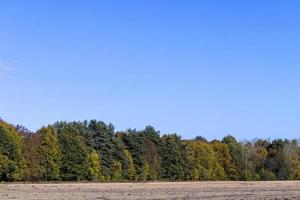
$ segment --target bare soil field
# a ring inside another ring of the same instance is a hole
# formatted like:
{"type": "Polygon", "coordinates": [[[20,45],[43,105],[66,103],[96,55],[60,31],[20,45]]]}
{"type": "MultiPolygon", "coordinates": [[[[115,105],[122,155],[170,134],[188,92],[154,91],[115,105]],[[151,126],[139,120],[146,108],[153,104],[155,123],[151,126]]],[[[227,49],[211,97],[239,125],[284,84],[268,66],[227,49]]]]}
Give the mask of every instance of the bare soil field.
{"type": "Polygon", "coordinates": [[[70,183],[48,184],[0,184],[0,199],[3,200],[64,200],[104,200],[113,199],[117,200],[136,199],[162,199],[196,199],[241,200],[253,200],[300,199],[300,182],[296,181],[292,182],[284,181],[282,182],[158,182],[136,183],[70,183]]]}

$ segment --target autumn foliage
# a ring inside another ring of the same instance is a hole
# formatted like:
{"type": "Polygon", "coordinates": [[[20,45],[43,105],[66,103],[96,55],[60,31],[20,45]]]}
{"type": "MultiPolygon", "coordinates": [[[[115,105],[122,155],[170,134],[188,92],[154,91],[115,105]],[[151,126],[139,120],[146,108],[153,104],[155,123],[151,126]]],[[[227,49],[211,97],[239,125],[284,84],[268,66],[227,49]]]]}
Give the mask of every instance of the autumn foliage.
{"type": "Polygon", "coordinates": [[[162,135],[155,128],[148,126],[143,130],[129,129],[123,132],[115,132],[114,125],[95,120],[79,122],[60,122],[44,127],[32,133],[22,126],[14,126],[0,119],[0,181],[120,181],[175,180],[193,180],[197,181],[208,180],[300,180],[300,148],[297,140],[287,140],[277,139],[272,141],[268,140],[258,139],[241,143],[232,136],[227,136],[220,140],[207,141],[204,137],[197,137],[191,140],[183,140],[178,134],[168,134],[162,135]]]}

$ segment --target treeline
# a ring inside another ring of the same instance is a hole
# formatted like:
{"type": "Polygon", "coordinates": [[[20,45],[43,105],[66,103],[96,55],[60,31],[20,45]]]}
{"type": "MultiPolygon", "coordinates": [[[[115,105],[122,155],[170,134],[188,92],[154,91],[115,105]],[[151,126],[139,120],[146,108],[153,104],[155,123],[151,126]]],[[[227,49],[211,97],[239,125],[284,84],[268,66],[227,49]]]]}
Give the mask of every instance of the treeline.
{"type": "Polygon", "coordinates": [[[202,137],[198,137],[192,140],[184,140],[176,134],[169,134],[161,136],[159,131],[150,126],[140,131],[130,129],[124,132],[115,132],[113,125],[95,120],[79,122],[59,122],[40,129],[33,133],[21,126],[13,126],[0,119],[0,181],[135,181],[158,180],[300,180],[300,150],[297,140],[286,140],[278,139],[273,141],[258,139],[251,142],[240,143],[232,136],[226,136],[221,141],[217,140],[209,141],[202,137]]]}

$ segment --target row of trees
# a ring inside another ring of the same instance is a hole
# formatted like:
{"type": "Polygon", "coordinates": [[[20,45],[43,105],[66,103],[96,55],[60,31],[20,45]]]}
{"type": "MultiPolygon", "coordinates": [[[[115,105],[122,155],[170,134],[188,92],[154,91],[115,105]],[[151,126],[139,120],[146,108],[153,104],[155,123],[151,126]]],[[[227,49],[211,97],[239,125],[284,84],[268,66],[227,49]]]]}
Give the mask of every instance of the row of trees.
{"type": "Polygon", "coordinates": [[[300,149],[297,140],[283,140],[279,139],[271,141],[258,139],[251,142],[240,143],[232,136],[225,136],[222,141],[217,140],[209,141],[202,137],[198,137],[192,140],[183,140],[177,134],[160,135],[159,131],[150,126],[141,131],[130,129],[124,132],[115,132],[113,125],[95,120],[79,122],[59,122],[42,128],[34,133],[21,126],[13,126],[0,119],[0,181],[81,181],[85,180],[92,181],[119,181],[174,180],[293,180],[300,179],[300,149]]]}

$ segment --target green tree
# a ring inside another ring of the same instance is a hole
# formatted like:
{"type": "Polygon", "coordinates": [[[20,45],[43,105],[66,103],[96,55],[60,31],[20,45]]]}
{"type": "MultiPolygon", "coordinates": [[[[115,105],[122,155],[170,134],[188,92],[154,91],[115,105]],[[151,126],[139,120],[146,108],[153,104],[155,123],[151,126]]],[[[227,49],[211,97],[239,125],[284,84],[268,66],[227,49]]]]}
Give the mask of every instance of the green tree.
{"type": "Polygon", "coordinates": [[[213,141],[211,144],[212,147],[215,153],[215,156],[219,164],[224,170],[225,176],[224,178],[227,180],[236,180],[238,179],[238,175],[234,161],[231,156],[227,145],[218,141],[213,141]]]}
{"type": "Polygon", "coordinates": [[[266,162],[266,168],[270,171],[275,174],[278,180],[290,180],[297,179],[299,176],[299,168],[300,164],[299,159],[299,150],[298,143],[295,139],[291,141],[287,140],[278,139],[273,141],[272,142],[267,148],[268,154],[266,162]]]}
{"type": "MultiPolygon", "coordinates": [[[[238,175],[236,178],[238,180],[244,180],[245,171],[246,167],[245,164],[245,160],[243,152],[243,146],[239,143],[237,141],[233,136],[227,135],[229,136],[224,137],[222,141],[222,143],[226,144],[227,145],[231,156],[235,164],[238,175]]],[[[232,178],[234,178],[233,176],[232,178]]]]}
{"type": "Polygon", "coordinates": [[[219,165],[218,161],[215,156],[214,152],[211,146],[207,143],[200,140],[196,141],[189,141],[185,143],[187,143],[188,159],[190,164],[191,162],[190,177],[194,180],[223,180],[225,176],[224,169],[219,165]]]}
{"type": "Polygon", "coordinates": [[[143,162],[141,177],[140,175],[140,180],[145,181],[150,179],[151,173],[150,165],[149,164],[145,162],[144,164],[143,162]]]}
{"type": "Polygon", "coordinates": [[[126,158],[127,162],[126,161],[125,175],[124,177],[129,180],[134,180],[135,178],[136,173],[134,164],[133,159],[131,155],[128,150],[125,149],[124,152],[124,154],[126,158]]]}
{"type": "Polygon", "coordinates": [[[122,164],[118,161],[114,161],[113,166],[113,173],[112,180],[117,181],[121,180],[122,178],[122,164]]]}
{"type": "Polygon", "coordinates": [[[62,156],[61,159],[61,163],[60,172],[62,180],[68,181],[85,180],[88,175],[87,169],[89,168],[88,163],[88,153],[86,148],[85,141],[79,130],[71,124],[63,122],[59,122],[54,125],[57,132],[61,151],[62,156]]]}
{"type": "Polygon", "coordinates": [[[180,137],[179,136],[175,134],[170,134],[172,135],[163,135],[162,140],[160,148],[160,154],[162,161],[161,165],[160,176],[165,179],[176,180],[180,180],[184,178],[185,176],[185,169],[184,171],[186,161],[185,160],[186,147],[185,146],[182,142],[180,137]]]}
{"type": "Polygon", "coordinates": [[[52,180],[51,181],[60,179],[60,171],[61,157],[61,153],[57,135],[53,127],[49,126],[48,127],[44,127],[37,131],[37,134],[39,134],[41,138],[40,150],[42,157],[41,162],[41,166],[43,174],[43,179],[46,181],[52,180]]]}
{"type": "Polygon", "coordinates": [[[146,161],[146,153],[145,136],[140,132],[135,131],[137,130],[133,130],[129,129],[123,136],[123,141],[127,149],[131,155],[132,156],[135,168],[136,175],[136,179],[140,180],[143,179],[143,166],[146,161]]]}
{"type": "Polygon", "coordinates": [[[300,152],[299,145],[297,140],[293,140],[289,141],[286,141],[282,150],[283,158],[284,158],[283,161],[287,169],[288,173],[288,180],[292,180],[299,179],[300,177],[300,173],[299,169],[300,165],[300,152]]]}
{"type": "Polygon", "coordinates": [[[24,163],[21,154],[21,141],[20,136],[17,131],[15,127],[1,120],[0,121],[0,154],[1,158],[0,169],[0,180],[7,181],[12,181],[21,180],[23,175],[24,163]]]}
{"type": "Polygon", "coordinates": [[[89,155],[89,165],[88,172],[89,180],[94,181],[100,180],[101,176],[101,168],[99,155],[94,149],[89,155]]]}
{"type": "Polygon", "coordinates": [[[7,156],[3,155],[0,155],[0,180],[3,181],[11,181],[15,180],[15,171],[16,166],[14,162],[10,160],[7,156]]]}
{"type": "Polygon", "coordinates": [[[253,143],[247,142],[247,143],[243,145],[243,156],[245,164],[245,167],[243,177],[244,180],[250,180],[254,181],[256,180],[260,180],[260,172],[263,167],[267,156],[267,152],[265,148],[259,145],[255,145],[255,143],[253,143]]]}
{"type": "Polygon", "coordinates": [[[90,130],[92,134],[94,141],[94,149],[97,150],[100,156],[101,162],[101,173],[104,180],[110,180],[112,177],[113,173],[114,159],[115,149],[114,141],[116,138],[114,134],[114,128],[111,124],[107,126],[104,122],[95,120],[91,120],[88,125],[88,127],[90,130]]]}

